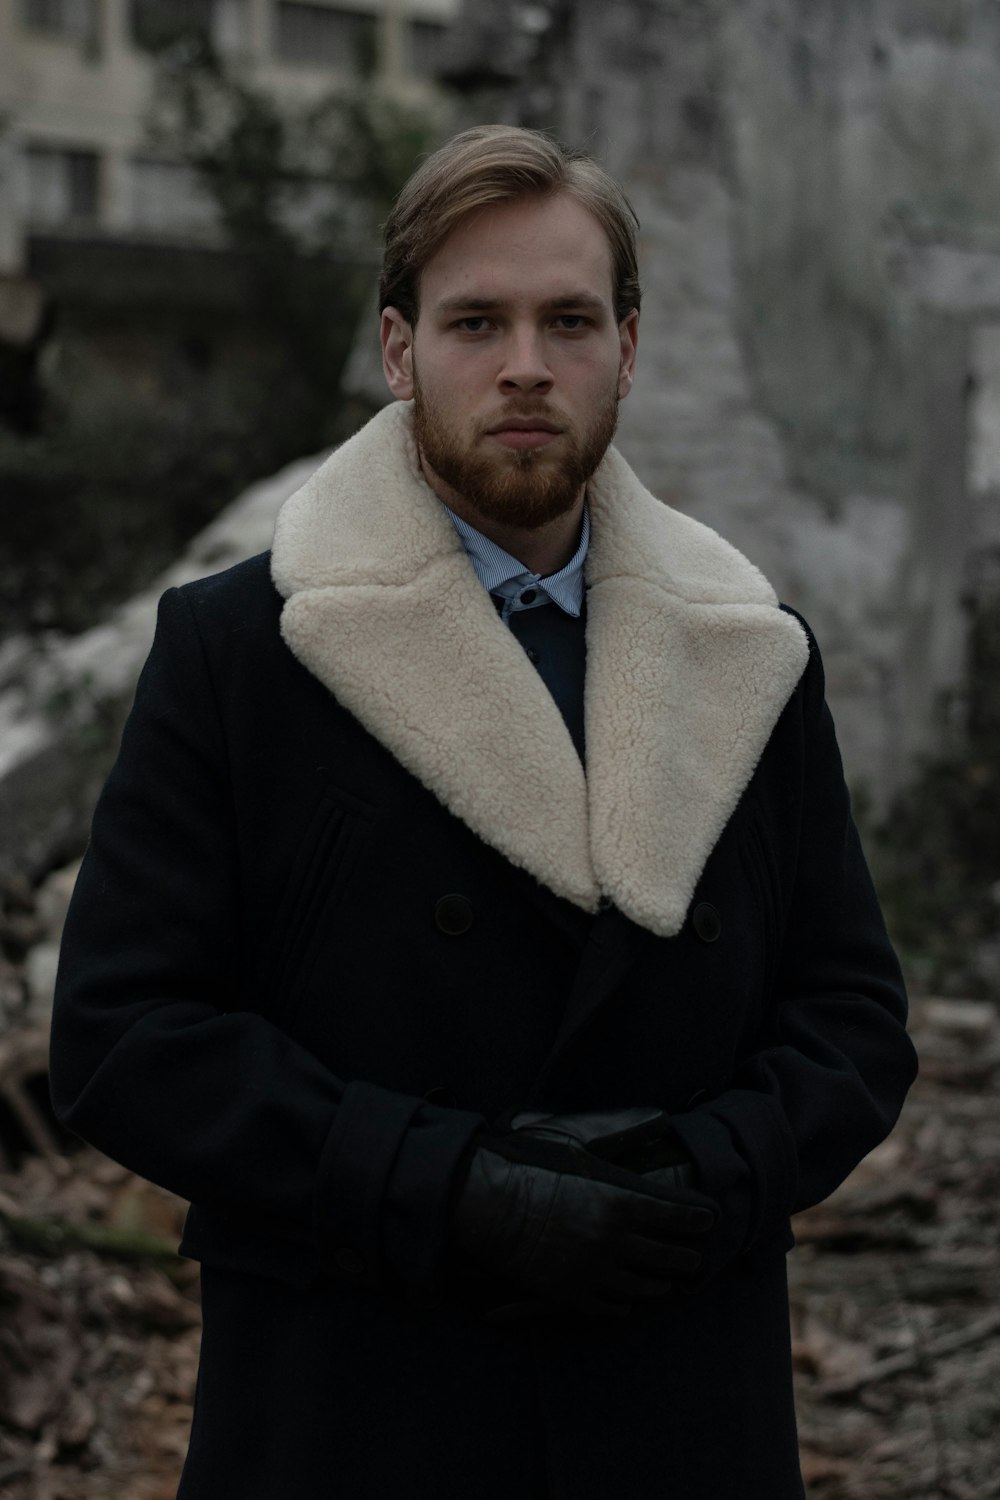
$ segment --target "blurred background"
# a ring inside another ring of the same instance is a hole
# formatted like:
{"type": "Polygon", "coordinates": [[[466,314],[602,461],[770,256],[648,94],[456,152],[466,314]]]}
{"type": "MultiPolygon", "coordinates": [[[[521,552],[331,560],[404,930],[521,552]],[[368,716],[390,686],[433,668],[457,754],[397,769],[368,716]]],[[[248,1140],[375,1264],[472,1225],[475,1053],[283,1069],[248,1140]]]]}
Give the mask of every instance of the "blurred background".
{"type": "Polygon", "coordinates": [[[0,0],[0,1166],[0,1264],[16,1337],[0,1348],[0,1491],[19,1497],[168,1496],[185,1435],[197,1333],[193,1283],[167,1253],[179,1207],[108,1164],[68,1152],[45,1110],[45,1036],[62,914],[164,587],[266,549],[280,501],[384,401],[374,297],[381,220],[419,158],[458,128],[495,119],[542,128],[599,156],[624,182],[640,218],[644,305],[638,381],[623,409],[618,444],[652,491],[724,533],[817,630],[857,817],[914,996],[925,1073],[898,1139],[835,1209],[802,1225],[794,1308],[811,1496],[994,1496],[1000,1460],[1000,1346],[997,1257],[1000,852],[1000,8],[990,0],[350,0],[0,0]],[[905,1309],[875,1336],[876,1307],[905,1309]]]}

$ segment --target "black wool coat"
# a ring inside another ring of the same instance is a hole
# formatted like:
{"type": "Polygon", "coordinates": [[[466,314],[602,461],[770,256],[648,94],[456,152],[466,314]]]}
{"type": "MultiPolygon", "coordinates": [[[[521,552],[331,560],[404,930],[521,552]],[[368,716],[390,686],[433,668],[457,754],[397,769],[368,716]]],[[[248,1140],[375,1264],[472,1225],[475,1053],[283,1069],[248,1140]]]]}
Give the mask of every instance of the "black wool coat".
{"type": "Polygon", "coordinates": [[[404,407],[380,415],[282,511],[273,554],[167,594],[116,766],[103,792],[66,928],[53,1025],[51,1088],[60,1118],[104,1151],[192,1202],[181,1252],[201,1260],[204,1319],[201,1371],[181,1500],[468,1499],[788,1500],[803,1495],[796,1454],[785,1268],[790,1214],[825,1197],[891,1129],[915,1070],[902,985],[851,817],[816,644],[755,570],[716,536],[649,498],[613,449],[590,485],[586,777],[554,703],[479,586],[440,506],[419,479],[404,407]],[[653,1104],[669,1110],[721,1215],[700,1285],[609,1324],[512,1304],[512,1290],[461,1272],[446,1250],[446,1224],[473,1133],[512,1105],[565,1111],[653,1104]]]}

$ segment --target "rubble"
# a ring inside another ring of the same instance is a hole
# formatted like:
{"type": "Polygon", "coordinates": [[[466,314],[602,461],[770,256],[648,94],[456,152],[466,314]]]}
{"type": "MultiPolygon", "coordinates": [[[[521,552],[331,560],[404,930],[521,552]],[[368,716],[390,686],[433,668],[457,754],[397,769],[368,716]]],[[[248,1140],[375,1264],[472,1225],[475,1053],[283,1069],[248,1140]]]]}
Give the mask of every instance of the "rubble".
{"type": "Polygon", "coordinates": [[[797,1246],[789,1261],[794,1356],[802,1462],[810,1500],[987,1500],[996,1496],[1000,1461],[1000,1018],[992,1003],[927,999],[914,1004],[912,1029],[921,1057],[921,1072],[896,1129],[829,1200],[795,1219],[797,1246]]]}
{"type": "Polygon", "coordinates": [[[15,1500],[173,1500],[186,1446],[197,1363],[200,1322],[197,1267],[175,1255],[185,1205],[87,1148],[66,1159],[27,1157],[18,1170],[0,1173],[0,1494],[15,1500]]]}
{"type": "MultiPolygon", "coordinates": [[[[24,871],[36,882],[66,851],[84,846],[95,802],[115,756],[121,728],[153,636],[158,601],[164,590],[226,568],[270,547],[275,518],[282,502],[310,476],[326,454],[319,454],[290,463],[275,474],[250,486],[189,543],[182,555],[147,588],[114,610],[105,621],[74,637],[48,632],[41,637],[13,636],[0,643],[0,823],[4,831],[0,852],[0,895],[9,898],[19,883],[32,896],[24,871]]],[[[32,936],[8,898],[0,938],[32,936]]]]}

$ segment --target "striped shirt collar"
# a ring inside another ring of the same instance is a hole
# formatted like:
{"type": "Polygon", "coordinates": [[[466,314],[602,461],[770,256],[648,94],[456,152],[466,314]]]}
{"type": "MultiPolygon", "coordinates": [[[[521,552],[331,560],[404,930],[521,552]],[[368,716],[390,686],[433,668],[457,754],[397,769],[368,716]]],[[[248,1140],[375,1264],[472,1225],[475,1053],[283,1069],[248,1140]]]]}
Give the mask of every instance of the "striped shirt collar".
{"type": "Polygon", "coordinates": [[[445,505],[446,510],[463,544],[468,557],[482,585],[494,596],[503,600],[502,618],[506,621],[512,613],[553,602],[566,613],[576,619],[581,613],[584,591],[584,567],[590,539],[589,509],[585,501],[580,542],[572,558],[558,572],[543,577],[527,570],[523,563],[514,558],[445,505]]]}

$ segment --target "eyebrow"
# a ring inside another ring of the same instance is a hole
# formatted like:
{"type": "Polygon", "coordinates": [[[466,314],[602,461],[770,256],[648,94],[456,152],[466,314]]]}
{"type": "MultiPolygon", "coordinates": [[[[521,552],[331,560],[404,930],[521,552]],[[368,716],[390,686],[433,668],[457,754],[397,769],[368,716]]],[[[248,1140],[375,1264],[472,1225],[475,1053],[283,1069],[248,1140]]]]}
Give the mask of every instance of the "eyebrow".
{"type": "MultiPolygon", "coordinates": [[[[507,299],[471,294],[466,296],[454,296],[443,299],[436,304],[435,311],[445,314],[472,310],[479,312],[497,311],[506,305],[507,299]]],[[[544,301],[541,305],[543,310],[550,312],[568,308],[600,311],[607,310],[610,305],[608,300],[591,292],[581,291],[562,294],[544,301]]]]}

